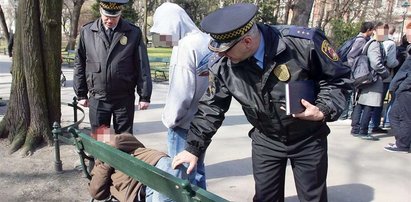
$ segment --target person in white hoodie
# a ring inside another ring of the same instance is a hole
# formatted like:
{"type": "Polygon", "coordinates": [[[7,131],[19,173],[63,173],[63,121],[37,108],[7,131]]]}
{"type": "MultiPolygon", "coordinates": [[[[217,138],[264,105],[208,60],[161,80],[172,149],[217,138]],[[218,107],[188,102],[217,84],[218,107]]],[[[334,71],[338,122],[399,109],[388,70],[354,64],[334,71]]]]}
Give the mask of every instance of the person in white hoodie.
{"type": "MultiPolygon", "coordinates": [[[[206,34],[200,31],[184,10],[176,4],[167,2],[159,6],[156,10],[153,17],[153,25],[150,31],[153,35],[153,43],[172,44],[173,49],[170,61],[170,73],[169,88],[164,109],[162,116],[162,122],[168,129],[168,155],[172,158],[185,149],[186,142],[186,138],[190,124],[198,108],[198,103],[208,86],[208,61],[212,54],[207,45],[211,38],[206,34]]],[[[200,187],[206,190],[206,185],[204,159],[204,154],[199,160],[196,171],[191,173],[189,177],[191,183],[200,187]]]]}

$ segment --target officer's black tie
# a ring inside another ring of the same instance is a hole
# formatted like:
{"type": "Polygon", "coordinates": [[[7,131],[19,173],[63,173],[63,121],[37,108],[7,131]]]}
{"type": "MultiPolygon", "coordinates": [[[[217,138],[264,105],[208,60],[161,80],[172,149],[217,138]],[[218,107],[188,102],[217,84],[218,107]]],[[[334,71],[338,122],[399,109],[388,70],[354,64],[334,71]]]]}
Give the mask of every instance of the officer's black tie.
{"type": "Polygon", "coordinates": [[[113,36],[114,31],[110,28],[109,27],[106,31],[106,35],[109,42],[110,43],[111,43],[113,36]]]}

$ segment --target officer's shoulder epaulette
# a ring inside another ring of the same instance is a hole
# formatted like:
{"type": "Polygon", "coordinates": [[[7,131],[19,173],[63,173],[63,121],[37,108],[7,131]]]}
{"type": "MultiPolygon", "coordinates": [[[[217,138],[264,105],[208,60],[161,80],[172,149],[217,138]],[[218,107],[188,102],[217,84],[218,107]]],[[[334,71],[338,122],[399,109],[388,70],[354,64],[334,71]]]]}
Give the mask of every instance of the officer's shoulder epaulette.
{"type": "Polygon", "coordinates": [[[291,26],[289,29],[288,35],[294,37],[302,38],[312,40],[316,33],[316,29],[309,28],[305,27],[297,26],[291,26]]]}
{"type": "Polygon", "coordinates": [[[299,26],[289,25],[275,25],[271,27],[273,27],[279,31],[283,37],[288,37],[286,36],[301,38],[310,40],[314,39],[315,36],[322,33],[321,30],[315,28],[311,28],[299,26]]]}
{"type": "Polygon", "coordinates": [[[90,21],[84,24],[82,27],[86,27],[88,25],[93,23],[94,21],[95,20],[91,21],[90,21]]]}

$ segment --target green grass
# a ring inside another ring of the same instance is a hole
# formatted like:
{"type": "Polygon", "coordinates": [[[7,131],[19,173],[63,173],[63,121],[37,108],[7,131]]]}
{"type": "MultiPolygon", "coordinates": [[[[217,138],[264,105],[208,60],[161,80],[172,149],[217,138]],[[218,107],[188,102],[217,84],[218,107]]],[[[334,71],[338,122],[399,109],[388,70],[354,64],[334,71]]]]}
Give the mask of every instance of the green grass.
{"type": "Polygon", "coordinates": [[[148,55],[151,57],[169,57],[171,56],[172,48],[148,48],[148,55]]]}

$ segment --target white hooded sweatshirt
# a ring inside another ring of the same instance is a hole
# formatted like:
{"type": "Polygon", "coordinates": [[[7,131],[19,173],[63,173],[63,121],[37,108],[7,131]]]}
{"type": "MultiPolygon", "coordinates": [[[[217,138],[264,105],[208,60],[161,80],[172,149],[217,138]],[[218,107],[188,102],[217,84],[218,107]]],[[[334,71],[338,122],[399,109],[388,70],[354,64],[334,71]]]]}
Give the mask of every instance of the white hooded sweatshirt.
{"type": "Polygon", "coordinates": [[[198,103],[208,86],[208,71],[204,72],[204,67],[207,67],[208,61],[203,59],[210,56],[208,46],[210,39],[208,35],[200,31],[184,10],[176,4],[167,2],[156,8],[153,19],[154,23],[150,31],[162,35],[172,35],[173,40],[178,41],[178,45],[173,47],[170,63],[169,89],[162,117],[163,124],[168,128],[178,127],[188,129],[198,107],[198,103]],[[202,64],[200,67],[200,61],[202,64]]]}

